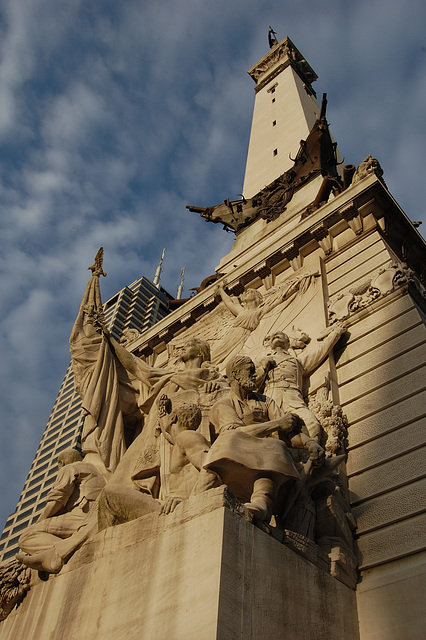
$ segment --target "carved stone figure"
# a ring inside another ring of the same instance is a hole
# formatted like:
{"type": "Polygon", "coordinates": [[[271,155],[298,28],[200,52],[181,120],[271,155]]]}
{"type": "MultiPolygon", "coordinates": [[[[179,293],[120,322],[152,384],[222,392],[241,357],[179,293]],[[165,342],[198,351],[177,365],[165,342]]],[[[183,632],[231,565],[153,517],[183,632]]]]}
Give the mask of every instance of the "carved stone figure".
{"type": "Polygon", "coordinates": [[[214,388],[219,374],[213,367],[198,367],[197,373],[187,374],[181,385],[177,372],[150,367],[134,356],[110,336],[105,321],[100,293],[99,280],[100,275],[106,275],[102,268],[103,251],[101,247],[91,268],[92,276],[86,288],[70,338],[71,355],[76,389],[81,396],[85,417],[81,439],[83,452],[87,461],[93,463],[103,472],[114,472],[128,447],[142,430],[144,420],[162,387],[174,379],[176,388],[196,388],[202,386],[214,388]]]}
{"type": "Polygon", "coordinates": [[[151,367],[141,359],[135,356],[110,336],[108,330],[104,327],[104,332],[108,339],[115,355],[120,363],[142,387],[139,408],[146,416],[150,411],[158,395],[162,392],[172,394],[182,390],[198,390],[205,394],[211,394],[229,386],[216,367],[210,363],[210,348],[207,342],[192,337],[186,340],[177,358],[178,362],[184,365],[177,370],[169,368],[162,369],[151,367]]]}
{"type": "Polygon", "coordinates": [[[119,482],[113,477],[101,494],[98,519],[100,529],[126,522],[150,513],[159,515],[171,513],[179,503],[196,494],[218,485],[219,483],[215,475],[202,468],[210,446],[206,438],[197,430],[201,422],[201,411],[198,404],[187,400],[189,393],[185,391],[177,395],[174,404],[165,393],[158,400],[160,426],[162,434],[170,447],[163,448],[160,462],[167,472],[167,490],[163,490],[163,499],[158,499],[159,492],[140,492],[136,486],[131,487],[119,482]]]}
{"type": "Polygon", "coordinates": [[[354,175],[352,180],[352,184],[354,185],[359,182],[370,174],[373,173],[380,178],[383,176],[383,171],[378,160],[374,158],[369,154],[361,164],[357,168],[354,175]]]}
{"type": "MultiPolygon", "coordinates": [[[[170,488],[170,469],[177,469],[178,451],[191,462],[195,459],[190,449],[182,448],[184,441],[189,447],[188,438],[194,443],[194,436],[181,436],[174,441],[173,431],[181,429],[183,418],[176,417],[176,426],[171,420],[167,429],[164,425],[165,415],[161,403],[158,410],[155,400],[165,395],[176,409],[172,415],[179,416],[179,402],[185,402],[198,407],[200,414],[207,412],[221,392],[228,389],[228,383],[209,362],[210,352],[208,343],[192,338],[186,343],[180,355],[180,361],[184,365],[180,370],[160,369],[153,368],[132,354],[111,338],[111,344],[115,354],[123,366],[149,390],[142,407],[143,411],[148,415],[142,432],[135,440],[129,448],[109,481],[103,494],[100,521],[101,528],[136,518],[151,511],[162,512],[164,503],[171,503],[170,498],[175,497],[176,478],[171,479],[175,489],[170,488]]],[[[193,471],[188,467],[184,472],[193,475],[193,471]]],[[[209,445],[204,435],[203,446],[209,445]]],[[[189,495],[181,496],[185,500],[189,495]]],[[[172,509],[164,507],[166,512],[172,509]]],[[[198,444],[203,440],[198,437],[198,444]]]]}
{"type": "Polygon", "coordinates": [[[289,452],[289,447],[307,448],[314,463],[322,463],[324,452],[317,442],[300,432],[300,426],[296,417],[290,414],[284,414],[271,399],[255,392],[256,386],[256,377],[255,366],[250,358],[240,355],[228,362],[226,371],[231,387],[230,394],[216,402],[211,411],[210,419],[214,427],[217,438],[208,453],[204,467],[219,475],[221,479],[247,507],[257,521],[269,521],[273,512],[278,491],[287,481],[299,478],[299,474],[289,452]],[[275,433],[280,437],[270,438],[266,437],[275,433]]]}
{"type": "Polygon", "coordinates": [[[70,349],[76,390],[82,398],[82,406],[85,413],[85,419],[81,437],[82,449],[87,461],[93,463],[103,472],[113,472],[123,455],[127,447],[123,414],[141,416],[137,404],[137,392],[128,393],[131,383],[125,371],[119,368],[118,364],[103,333],[105,322],[100,292],[99,281],[100,275],[106,275],[102,268],[103,249],[101,248],[96,256],[94,265],[88,268],[92,271],[92,276],[85,290],[81,304],[70,338],[70,349]]]}
{"type": "Polygon", "coordinates": [[[167,459],[168,465],[168,478],[163,477],[163,484],[167,484],[167,500],[162,512],[167,513],[173,510],[178,503],[190,497],[220,484],[216,476],[203,468],[210,446],[208,441],[198,430],[202,417],[202,413],[198,404],[186,401],[185,397],[192,394],[184,391],[176,395],[173,405],[170,399],[165,395],[161,396],[158,403],[161,429],[164,438],[171,446],[170,454],[167,459]]]}
{"type": "Polygon", "coordinates": [[[266,394],[270,397],[285,411],[291,411],[297,414],[305,424],[310,436],[319,442],[321,434],[321,426],[317,418],[308,408],[304,400],[302,391],[303,385],[303,377],[311,374],[322,362],[346,330],[345,325],[339,324],[333,327],[321,341],[317,341],[316,348],[311,347],[304,350],[296,356],[289,351],[290,341],[287,335],[282,331],[278,331],[267,337],[267,341],[273,353],[262,361],[258,370],[259,385],[264,388],[266,394]]]}
{"type": "Polygon", "coordinates": [[[267,298],[264,300],[260,292],[250,288],[246,289],[239,299],[232,298],[225,292],[224,284],[218,285],[217,292],[226,307],[234,317],[231,323],[227,323],[227,330],[218,344],[213,349],[213,361],[218,365],[241,352],[248,337],[259,325],[262,319],[280,304],[289,301],[297,292],[304,293],[310,285],[316,274],[310,272],[291,278],[268,292],[267,298]]]}
{"type": "Polygon", "coordinates": [[[95,466],[82,460],[81,455],[74,449],[66,449],[58,455],[59,472],[54,486],[46,497],[46,505],[37,522],[26,529],[19,539],[19,546],[22,551],[15,557],[26,566],[48,573],[58,573],[71,554],[86,540],[96,523],[95,501],[105,484],[105,478],[95,466]]]}

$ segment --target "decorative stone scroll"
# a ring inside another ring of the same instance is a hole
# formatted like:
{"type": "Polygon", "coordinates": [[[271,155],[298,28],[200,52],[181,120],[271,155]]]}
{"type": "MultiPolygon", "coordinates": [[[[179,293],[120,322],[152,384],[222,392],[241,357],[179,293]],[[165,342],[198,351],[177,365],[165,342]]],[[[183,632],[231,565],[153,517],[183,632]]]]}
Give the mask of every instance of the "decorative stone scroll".
{"type": "Polygon", "coordinates": [[[406,267],[395,262],[390,262],[387,266],[380,269],[373,277],[366,280],[342,293],[340,293],[329,300],[328,305],[329,320],[331,324],[347,318],[352,314],[368,306],[374,301],[387,295],[400,286],[410,283],[411,272],[406,267]]]}

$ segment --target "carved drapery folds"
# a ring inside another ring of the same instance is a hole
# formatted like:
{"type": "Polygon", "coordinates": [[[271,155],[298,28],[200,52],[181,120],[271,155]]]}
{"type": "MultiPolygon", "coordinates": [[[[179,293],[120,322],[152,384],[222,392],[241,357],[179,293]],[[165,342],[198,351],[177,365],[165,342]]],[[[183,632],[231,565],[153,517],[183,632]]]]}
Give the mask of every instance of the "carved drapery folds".
{"type": "Polygon", "coordinates": [[[102,254],[100,249],[96,257],[95,264],[90,268],[93,274],[86,288],[79,311],[70,338],[70,348],[76,389],[82,399],[82,405],[86,415],[82,435],[82,447],[84,453],[92,453],[99,457],[104,470],[114,471],[125,450],[124,426],[119,398],[119,382],[117,365],[103,331],[105,323],[99,285],[99,275],[105,275],[102,269],[102,254]]]}

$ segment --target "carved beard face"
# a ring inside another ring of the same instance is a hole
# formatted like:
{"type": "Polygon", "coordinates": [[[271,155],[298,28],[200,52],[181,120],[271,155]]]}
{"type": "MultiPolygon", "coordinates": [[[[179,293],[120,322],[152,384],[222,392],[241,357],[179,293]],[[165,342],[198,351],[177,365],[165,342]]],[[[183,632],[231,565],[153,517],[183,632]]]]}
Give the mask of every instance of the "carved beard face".
{"type": "Polygon", "coordinates": [[[242,366],[236,377],[236,379],[240,387],[245,391],[253,391],[256,389],[255,370],[254,366],[250,365],[242,366]]]}

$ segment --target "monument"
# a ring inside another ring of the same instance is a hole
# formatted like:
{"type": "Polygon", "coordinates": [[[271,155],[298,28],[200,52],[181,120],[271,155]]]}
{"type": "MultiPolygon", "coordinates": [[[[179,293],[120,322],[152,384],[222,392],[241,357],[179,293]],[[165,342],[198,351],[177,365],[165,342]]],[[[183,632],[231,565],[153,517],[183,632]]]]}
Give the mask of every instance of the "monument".
{"type": "Polygon", "coordinates": [[[426,625],[421,605],[421,585],[425,575],[424,457],[421,450],[422,402],[425,331],[424,241],[390,195],[377,160],[370,156],[357,168],[341,163],[326,120],[326,97],[319,108],[312,85],[317,76],[288,37],[279,43],[270,29],[270,50],[249,72],[256,83],[256,101],[242,198],[207,208],[187,207],[193,212],[236,233],[234,247],[222,260],[208,286],[124,346],[109,333],[101,300],[102,252],[98,252],[70,340],[75,383],[86,413],[81,438],[83,461],[65,462],[49,495],[42,520],[22,533],[18,558],[0,568],[1,594],[0,640],[141,638],[204,639],[322,638],[351,640],[423,638],[426,625]],[[130,443],[124,435],[136,416],[143,427],[130,443]]]}

